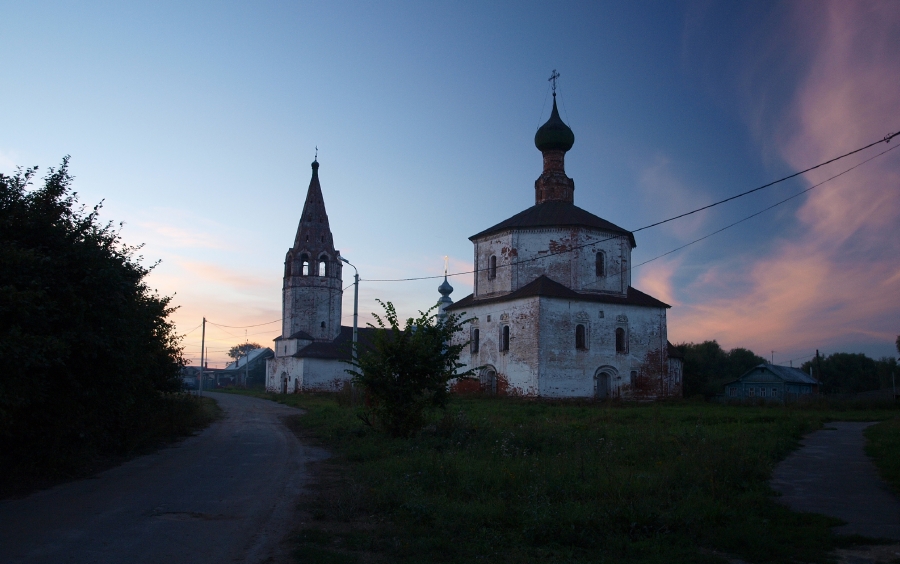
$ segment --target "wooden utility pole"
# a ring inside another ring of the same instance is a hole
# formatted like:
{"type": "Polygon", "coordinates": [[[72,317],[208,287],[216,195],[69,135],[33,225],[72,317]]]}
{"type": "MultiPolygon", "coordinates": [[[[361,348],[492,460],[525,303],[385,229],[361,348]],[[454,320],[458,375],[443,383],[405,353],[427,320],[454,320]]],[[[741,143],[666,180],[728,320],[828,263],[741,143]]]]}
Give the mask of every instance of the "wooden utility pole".
{"type": "Polygon", "coordinates": [[[206,320],[203,316],[202,325],[201,350],[200,369],[198,383],[198,396],[202,396],[203,380],[204,362],[205,340],[205,328],[206,320]]]}

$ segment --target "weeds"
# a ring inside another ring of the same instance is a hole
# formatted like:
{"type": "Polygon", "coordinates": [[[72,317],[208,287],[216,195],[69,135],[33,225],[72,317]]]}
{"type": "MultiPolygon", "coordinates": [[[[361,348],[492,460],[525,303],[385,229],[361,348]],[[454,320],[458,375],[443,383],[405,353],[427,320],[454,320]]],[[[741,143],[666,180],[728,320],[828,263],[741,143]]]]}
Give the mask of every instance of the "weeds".
{"type": "MultiPolygon", "coordinates": [[[[681,402],[645,405],[454,398],[441,418],[410,439],[392,439],[378,432],[361,432],[352,409],[339,408],[332,397],[305,395],[278,398],[308,409],[300,424],[330,447],[358,485],[364,515],[391,524],[392,532],[369,531],[387,562],[723,562],[724,555],[754,562],[828,562],[837,540],[829,529],[839,522],[825,516],[793,513],[778,503],[767,483],[774,465],[796,447],[801,436],[830,420],[868,420],[895,417],[897,410],[855,410],[850,406],[730,406],[681,402]]],[[[896,455],[900,445],[889,446],[896,455]]]]}

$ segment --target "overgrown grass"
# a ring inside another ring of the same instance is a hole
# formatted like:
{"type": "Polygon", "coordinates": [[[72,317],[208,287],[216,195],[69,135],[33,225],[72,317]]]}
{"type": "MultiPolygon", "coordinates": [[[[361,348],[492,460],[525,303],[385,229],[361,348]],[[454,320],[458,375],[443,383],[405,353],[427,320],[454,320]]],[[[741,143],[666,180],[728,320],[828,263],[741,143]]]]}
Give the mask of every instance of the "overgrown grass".
{"type": "Polygon", "coordinates": [[[900,418],[894,418],[870,427],[866,429],[865,434],[867,440],[866,451],[868,455],[872,457],[882,476],[891,486],[895,493],[900,494],[900,418]]]}
{"type": "Polygon", "coordinates": [[[634,405],[455,397],[444,417],[410,440],[392,439],[363,427],[351,408],[339,406],[334,396],[292,395],[270,397],[309,410],[300,423],[333,450],[349,471],[348,493],[332,500],[332,513],[341,505],[344,515],[319,515],[320,520],[359,521],[361,528],[340,531],[306,528],[298,542],[320,551],[332,550],[335,561],[353,562],[370,553],[381,554],[387,562],[722,562],[724,554],[755,562],[829,561],[828,552],[847,541],[834,538],[829,528],[838,521],[823,516],[794,513],[778,504],[767,483],[774,465],[797,446],[799,437],[830,420],[874,420],[896,416],[897,410],[861,410],[822,405],[798,407],[734,406],[688,403],[634,405]]]}

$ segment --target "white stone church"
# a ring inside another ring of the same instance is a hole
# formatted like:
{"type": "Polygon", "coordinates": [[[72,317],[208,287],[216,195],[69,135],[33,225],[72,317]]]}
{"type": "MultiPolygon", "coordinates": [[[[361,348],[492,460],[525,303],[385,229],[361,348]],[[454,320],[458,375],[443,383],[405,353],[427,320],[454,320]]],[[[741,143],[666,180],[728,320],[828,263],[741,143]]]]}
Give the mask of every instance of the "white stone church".
{"type": "MultiPolygon", "coordinates": [[[[535,183],[535,205],[473,236],[475,269],[474,293],[445,308],[472,318],[468,333],[457,338],[471,343],[461,359],[469,367],[479,367],[479,387],[489,393],[549,397],[617,397],[647,399],[682,395],[682,361],[667,339],[666,310],[671,306],[631,287],[631,253],[636,244],[634,234],[574,205],[574,182],[564,172],[565,153],[574,145],[574,134],[558,115],[555,95],[550,119],[536,132],[535,143],[543,155],[543,172],[535,183]]],[[[472,382],[457,382],[460,391],[471,387],[472,382]]]]}
{"type": "MultiPolygon", "coordinates": [[[[574,134],[558,115],[555,93],[551,118],[536,132],[535,143],[543,155],[543,172],[535,183],[535,205],[473,236],[475,268],[474,293],[454,304],[448,295],[453,291],[446,278],[440,288],[440,310],[466,314],[468,333],[456,336],[462,342],[471,341],[460,361],[478,369],[478,381],[457,381],[457,390],[475,389],[502,395],[652,399],[682,395],[681,357],[667,340],[666,311],[670,306],[631,287],[631,253],[636,244],[634,234],[574,205],[574,182],[564,171],[565,153],[574,145],[574,134]]],[[[339,253],[334,247],[318,176],[319,163],[314,161],[307,195],[294,243],[287,253],[284,270],[282,335],[275,340],[275,357],[267,361],[266,389],[283,393],[311,390],[338,390],[349,377],[344,359],[349,359],[353,328],[341,326],[342,266],[339,253]]],[[[365,341],[369,329],[360,329],[360,341],[365,341]]]]}

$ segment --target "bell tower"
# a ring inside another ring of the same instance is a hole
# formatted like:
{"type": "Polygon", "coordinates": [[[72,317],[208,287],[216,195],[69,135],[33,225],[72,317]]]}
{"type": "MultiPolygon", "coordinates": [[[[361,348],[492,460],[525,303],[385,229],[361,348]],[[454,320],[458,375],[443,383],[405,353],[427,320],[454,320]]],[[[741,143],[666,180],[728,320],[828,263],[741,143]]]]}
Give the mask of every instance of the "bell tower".
{"type": "Polygon", "coordinates": [[[331,341],[339,336],[341,328],[342,294],[342,264],[339,258],[339,251],[335,251],[318,175],[319,163],[315,159],[312,163],[312,175],[293,246],[286,253],[283,287],[283,325],[282,338],[321,341],[331,341]]]}

